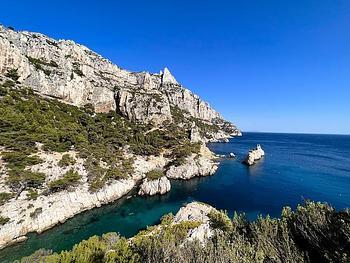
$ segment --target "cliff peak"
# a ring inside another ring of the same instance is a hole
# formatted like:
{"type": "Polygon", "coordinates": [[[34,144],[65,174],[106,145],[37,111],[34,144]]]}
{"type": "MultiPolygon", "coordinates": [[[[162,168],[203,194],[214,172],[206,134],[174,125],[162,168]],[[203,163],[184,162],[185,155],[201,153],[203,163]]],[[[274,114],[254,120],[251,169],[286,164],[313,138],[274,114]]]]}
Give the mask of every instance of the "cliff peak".
{"type": "Polygon", "coordinates": [[[171,73],[167,67],[165,67],[161,75],[162,75],[162,84],[170,84],[179,85],[179,84],[176,80],[175,78],[171,73]]]}

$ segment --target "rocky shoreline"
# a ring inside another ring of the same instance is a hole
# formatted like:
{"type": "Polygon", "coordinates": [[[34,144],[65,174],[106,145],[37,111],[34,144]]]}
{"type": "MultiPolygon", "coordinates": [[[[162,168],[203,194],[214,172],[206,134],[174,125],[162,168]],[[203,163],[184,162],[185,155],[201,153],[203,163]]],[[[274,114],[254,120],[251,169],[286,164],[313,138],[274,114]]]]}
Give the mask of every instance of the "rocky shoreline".
{"type": "MultiPolygon", "coordinates": [[[[171,188],[169,179],[190,179],[196,176],[202,176],[211,175],[216,171],[218,163],[215,161],[216,157],[212,154],[204,144],[201,148],[200,156],[193,155],[186,160],[186,163],[178,167],[172,165],[164,177],[152,183],[145,178],[145,174],[150,170],[162,168],[170,161],[162,156],[145,158],[138,156],[134,163],[134,173],[132,178],[115,181],[105,186],[97,192],[90,192],[86,182],[73,189],[61,191],[47,195],[41,195],[35,200],[27,200],[26,192],[22,192],[18,199],[13,198],[1,206],[1,215],[11,219],[9,222],[1,226],[0,231],[0,249],[18,242],[22,242],[27,239],[26,235],[31,232],[35,232],[40,233],[53,227],[82,212],[113,202],[126,195],[141,183],[139,193],[143,195],[166,194],[171,188]],[[183,171],[191,171],[184,174],[183,171]]],[[[47,167],[44,162],[40,167],[47,167]]],[[[32,169],[38,169],[37,166],[32,169]]]]}

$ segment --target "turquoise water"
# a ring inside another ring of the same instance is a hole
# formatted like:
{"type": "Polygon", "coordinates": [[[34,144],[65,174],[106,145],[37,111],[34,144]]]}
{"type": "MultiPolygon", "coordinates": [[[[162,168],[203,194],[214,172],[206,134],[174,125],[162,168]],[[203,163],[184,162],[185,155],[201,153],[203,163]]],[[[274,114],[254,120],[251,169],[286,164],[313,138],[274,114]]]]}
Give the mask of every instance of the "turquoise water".
{"type": "Polygon", "coordinates": [[[243,137],[231,139],[230,143],[210,144],[209,147],[218,154],[236,153],[238,159],[222,159],[220,167],[214,176],[194,179],[187,181],[172,181],[172,190],[168,195],[145,198],[134,196],[135,192],[112,204],[83,213],[54,228],[39,235],[31,234],[28,241],[5,249],[0,251],[0,262],[8,262],[12,260],[32,253],[41,247],[58,251],[71,248],[76,243],[93,235],[101,235],[107,232],[119,232],[128,238],[147,226],[157,223],[163,214],[171,212],[175,213],[182,205],[193,200],[206,202],[218,208],[227,210],[231,215],[234,211],[245,212],[250,219],[254,219],[259,214],[268,214],[278,217],[283,206],[288,205],[294,207],[305,199],[309,199],[328,202],[339,209],[350,206],[350,136],[330,135],[284,134],[260,133],[245,133],[243,137]],[[257,143],[261,144],[267,154],[258,164],[252,167],[243,166],[241,162],[249,148],[254,147],[257,143]]]}

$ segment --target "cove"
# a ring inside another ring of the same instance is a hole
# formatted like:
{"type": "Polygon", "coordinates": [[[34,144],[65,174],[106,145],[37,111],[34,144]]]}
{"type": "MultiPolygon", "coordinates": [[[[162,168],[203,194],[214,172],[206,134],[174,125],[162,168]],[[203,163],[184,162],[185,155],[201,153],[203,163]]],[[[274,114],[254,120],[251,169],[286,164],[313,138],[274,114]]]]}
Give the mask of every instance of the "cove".
{"type": "Polygon", "coordinates": [[[127,237],[133,236],[140,230],[157,223],[162,215],[170,212],[175,213],[184,204],[194,200],[205,202],[218,208],[226,210],[231,216],[234,211],[245,212],[249,219],[255,219],[258,214],[278,217],[283,206],[290,205],[293,209],[298,204],[307,199],[327,202],[340,209],[350,206],[350,136],[329,135],[291,134],[255,133],[245,133],[243,137],[232,138],[229,143],[213,143],[208,146],[218,154],[226,154],[233,152],[237,155],[237,159],[222,159],[218,170],[214,176],[192,179],[188,181],[172,181],[172,191],[164,196],[144,197],[135,196],[136,191],[111,204],[85,212],[41,234],[30,234],[28,241],[0,250],[0,262],[9,262],[31,254],[39,248],[44,248],[56,251],[71,249],[73,245],[93,235],[101,235],[108,232],[117,232],[127,237]],[[259,143],[264,148],[266,156],[254,166],[250,167],[240,164],[248,150],[259,143]]]}

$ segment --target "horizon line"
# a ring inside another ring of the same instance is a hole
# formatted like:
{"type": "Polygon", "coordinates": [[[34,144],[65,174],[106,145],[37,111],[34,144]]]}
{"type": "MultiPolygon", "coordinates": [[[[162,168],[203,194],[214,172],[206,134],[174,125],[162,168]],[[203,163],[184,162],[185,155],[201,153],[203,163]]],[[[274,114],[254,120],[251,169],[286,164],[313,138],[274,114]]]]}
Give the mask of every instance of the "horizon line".
{"type": "Polygon", "coordinates": [[[294,132],[272,131],[242,131],[241,130],[242,134],[247,133],[265,133],[282,134],[297,134],[314,135],[337,135],[346,136],[350,136],[350,134],[348,133],[326,133],[304,132],[294,132]]]}

